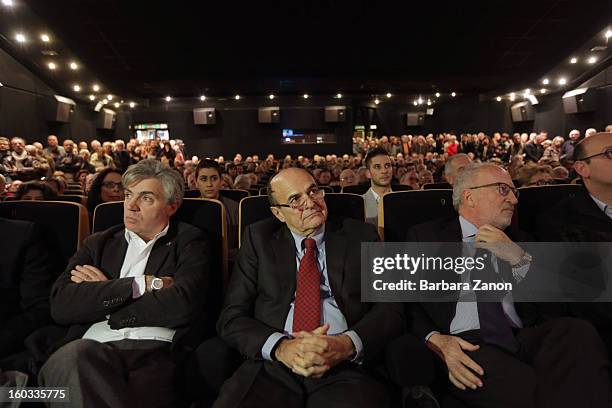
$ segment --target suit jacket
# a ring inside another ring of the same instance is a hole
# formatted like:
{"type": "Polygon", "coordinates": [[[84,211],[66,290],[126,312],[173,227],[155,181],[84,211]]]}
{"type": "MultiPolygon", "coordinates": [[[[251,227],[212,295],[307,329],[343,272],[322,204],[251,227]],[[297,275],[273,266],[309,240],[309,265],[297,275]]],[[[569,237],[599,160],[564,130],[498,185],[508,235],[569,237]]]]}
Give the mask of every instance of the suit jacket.
{"type": "Polygon", "coordinates": [[[226,213],[226,217],[228,232],[228,245],[230,250],[238,247],[238,226],[239,222],[238,218],[239,210],[239,204],[235,201],[224,196],[220,195],[219,199],[225,207],[226,213]]]}
{"type": "MultiPolygon", "coordinates": [[[[411,313],[413,321],[412,329],[420,338],[424,338],[434,330],[444,334],[449,334],[451,323],[455,316],[457,302],[430,302],[426,303],[411,304],[411,313]]],[[[406,241],[411,242],[462,242],[462,232],[458,217],[454,216],[435,220],[412,227],[408,232],[406,241]]],[[[524,324],[529,325],[535,321],[534,310],[531,305],[523,305],[515,302],[515,307],[524,324]]],[[[504,232],[514,241],[531,241],[528,235],[520,231],[513,231],[508,228],[504,232]]],[[[497,260],[501,267],[509,267],[509,265],[500,259],[497,260]]]]}
{"type": "MultiPolygon", "coordinates": [[[[218,332],[224,341],[250,359],[261,359],[261,348],[272,333],[283,331],[296,288],[296,277],[295,242],[291,233],[284,223],[279,225],[274,219],[266,219],[248,226],[245,230],[241,248],[238,254],[227,292],[226,301],[217,325],[218,332]]],[[[326,260],[330,286],[339,308],[346,319],[349,330],[354,330],[363,342],[365,363],[370,363],[380,359],[388,342],[401,333],[403,322],[401,305],[393,303],[361,303],[360,242],[378,241],[378,234],[372,226],[356,220],[340,218],[333,223],[328,220],[325,229],[326,260]]]]}
{"type": "Polygon", "coordinates": [[[18,352],[24,348],[23,341],[31,332],[51,322],[49,302],[49,293],[55,277],[52,258],[42,241],[40,232],[34,223],[0,218],[0,229],[3,233],[3,237],[0,241],[0,358],[18,352]]]}
{"type": "Polygon", "coordinates": [[[374,194],[371,188],[362,196],[364,199],[366,222],[372,224],[376,226],[378,225],[378,203],[374,194]]]}
{"type": "Polygon", "coordinates": [[[175,280],[171,287],[157,292],[147,293],[137,299],[132,299],[132,278],[119,278],[128,245],[125,238],[125,228],[121,224],[87,238],[79,250],[71,259],[67,268],[54,284],[51,293],[51,314],[56,323],[70,326],[67,335],[51,348],[56,348],[72,340],[81,338],[92,324],[106,319],[106,315],[110,315],[108,321],[112,329],[146,326],[166,327],[177,330],[173,342],[173,349],[179,341],[185,346],[193,322],[202,315],[209,282],[209,247],[200,230],[185,223],[171,221],[167,234],[155,243],[148,259],[144,275],[170,276],[175,280]],[[70,280],[72,268],[85,264],[96,266],[108,277],[109,281],[75,283],[70,280]]]}
{"type": "MultiPolygon", "coordinates": [[[[544,214],[538,216],[536,226],[536,235],[539,241],[548,242],[612,242],[612,221],[597,205],[590,196],[587,190],[585,186],[581,191],[573,196],[563,199],[544,214]]],[[[550,317],[561,315],[570,315],[587,319],[597,327],[607,343],[608,347],[612,350],[612,305],[606,302],[592,303],[575,302],[566,304],[558,304],[550,311],[550,317]]]]}

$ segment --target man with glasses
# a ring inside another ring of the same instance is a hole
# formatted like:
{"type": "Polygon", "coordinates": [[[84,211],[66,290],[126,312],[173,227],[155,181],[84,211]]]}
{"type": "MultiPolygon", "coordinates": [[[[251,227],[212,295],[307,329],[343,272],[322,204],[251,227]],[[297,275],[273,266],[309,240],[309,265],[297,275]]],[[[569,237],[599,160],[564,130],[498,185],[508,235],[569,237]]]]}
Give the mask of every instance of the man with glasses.
{"type": "MultiPolygon", "coordinates": [[[[551,320],[537,327],[525,327],[523,323],[534,317],[521,312],[523,305],[513,303],[512,293],[507,293],[498,301],[479,301],[481,294],[468,290],[462,293],[462,301],[442,303],[421,303],[413,306],[413,330],[442,361],[448,373],[450,392],[469,405],[481,407],[608,406],[609,377],[604,368],[607,364],[604,347],[592,326],[577,319],[568,318],[551,320]],[[582,351],[576,352],[578,346],[582,351]]],[[[501,279],[515,283],[528,278],[532,257],[513,241],[530,240],[525,235],[509,228],[519,196],[507,171],[495,165],[472,163],[464,168],[457,178],[453,191],[453,203],[459,215],[415,226],[409,232],[406,240],[416,242],[457,242],[474,243],[478,251],[485,251],[485,257],[501,279]]],[[[477,272],[474,268],[467,275],[473,279],[477,272]]]]}
{"type": "Polygon", "coordinates": [[[382,196],[386,193],[391,191],[391,184],[393,177],[393,170],[390,158],[386,150],[381,148],[376,148],[371,150],[366,154],[365,161],[371,183],[371,187],[363,196],[365,202],[366,222],[370,223],[376,226],[378,225],[378,204],[382,196]]]}
{"type": "Polygon", "coordinates": [[[276,219],[263,220],[246,228],[227,292],[226,301],[217,325],[218,333],[229,346],[239,351],[246,359],[235,373],[222,387],[215,407],[255,406],[270,407],[330,406],[337,407],[383,407],[388,405],[386,388],[373,379],[367,371],[383,357],[386,344],[400,333],[402,325],[401,307],[395,303],[361,304],[360,243],[378,240],[376,229],[360,221],[341,218],[329,221],[323,190],[319,189],[313,177],[303,169],[287,168],[270,179],[268,186],[270,208],[276,219]]]}
{"type": "MultiPolygon", "coordinates": [[[[584,139],[575,146],[574,153],[574,169],[584,182],[584,188],[578,193],[561,201],[540,217],[537,227],[537,236],[540,241],[563,242],[612,242],[612,133],[603,132],[584,139]]],[[[568,305],[569,311],[560,311],[578,317],[585,318],[595,325],[604,340],[609,352],[612,356],[612,305],[608,303],[573,303],[568,305]]]]}

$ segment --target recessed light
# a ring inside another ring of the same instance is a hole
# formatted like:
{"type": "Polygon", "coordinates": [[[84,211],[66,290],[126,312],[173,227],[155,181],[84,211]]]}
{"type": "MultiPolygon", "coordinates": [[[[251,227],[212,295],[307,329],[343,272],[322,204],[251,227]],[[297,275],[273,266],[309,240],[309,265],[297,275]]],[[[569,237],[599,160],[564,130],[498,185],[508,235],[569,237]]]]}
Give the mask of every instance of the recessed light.
{"type": "Polygon", "coordinates": [[[436,92],[435,95],[436,97],[440,97],[440,93],[438,92],[436,92]]]}
{"type": "Polygon", "coordinates": [[[420,106],[423,102],[423,100],[420,96],[417,101],[420,106]]]}
{"type": "Polygon", "coordinates": [[[95,99],[95,96],[93,95],[89,95],[89,99],[92,101],[96,100],[95,99]]]}
{"type": "Polygon", "coordinates": [[[20,43],[24,43],[26,42],[26,38],[24,34],[20,33],[17,33],[15,36],[16,41],[20,43]]]}
{"type": "Polygon", "coordinates": [[[201,95],[200,98],[201,101],[205,101],[206,99],[205,95],[201,95]]]}
{"type": "Polygon", "coordinates": [[[121,100],[120,103],[123,104],[124,102],[124,100],[121,100]]]}
{"type": "Polygon", "coordinates": [[[604,35],[606,39],[608,39],[612,37],[612,30],[608,29],[605,33],[604,35]]]}
{"type": "Polygon", "coordinates": [[[510,101],[514,101],[516,97],[516,95],[513,91],[511,94],[510,92],[510,101]]]}
{"type": "Polygon", "coordinates": [[[565,85],[567,84],[567,80],[565,78],[561,78],[558,80],[558,84],[561,85],[565,85]]]}
{"type": "Polygon", "coordinates": [[[79,69],[78,68],[78,64],[75,62],[71,62],[69,66],[70,66],[70,69],[75,70],[79,69]]]}
{"type": "Polygon", "coordinates": [[[2,0],[3,5],[10,7],[14,5],[13,1],[11,0],[2,0]]]}
{"type": "Polygon", "coordinates": [[[115,108],[119,108],[120,107],[120,103],[118,102],[117,102],[114,104],[115,108]]]}
{"type": "Polygon", "coordinates": [[[57,66],[56,65],[55,63],[51,62],[49,62],[48,65],[47,65],[50,70],[55,70],[57,66]]]}
{"type": "Polygon", "coordinates": [[[337,93],[336,96],[336,98],[340,99],[341,97],[342,99],[342,94],[341,93],[337,93]]]}
{"type": "Polygon", "coordinates": [[[98,92],[100,89],[99,85],[95,84],[92,87],[92,88],[94,92],[98,92]]]}
{"type": "Polygon", "coordinates": [[[80,92],[81,88],[80,85],[76,84],[73,86],[73,90],[76,92],[80,92]]]}
{"type": "Polygon", "coordinates": [[[549,80],[550,79],[546,78],[542,80],[542,84],[544,85],[548,85],[549,84],[549,80]]]}
{"type": "Polygon", "coordinates": [[[418,103],[415,99],[413,102],[414,107],[415,106],[419,105],[418,104],[418,103]]]}
{"type": "Polygon", "coordinates": [[[107,95],[106,99],[109,101],[111,101],[113,99],[113,95],[109,95],[111,94],[107,95]]]}
{"type": "Polygon", "coordinates": [[[455,97],[456,95],[455,91],[454,93],[453,91],[451,94],[452,97],[455,97]]]}
{"type": "Polygon", "coordinates": [[[50,42],[50,37],[46,34],[42,34],[41,37],[40,37],[42,41],[46,43],[50,42]]]}
{"type": "Polygon", "coordinates": [[[540,93],[543,94],[545,94],[547,92],[546,88],[542,88],[541,90],[540,88],[540,93]]]}
{"type": "Polygon", "coordinates": [[[380,101],[377,97],[374,101],[374,102],[377,106],[380,102],[380,101]]]}
{"type": "Polygon", "coordinates": [[[170,102],[172,100],[171,96],[166,96],[165,99],[166,102],[170,102]]]}
{"type": "Polygon", "coordinates": [[[269,97],[270,100],[272,100],[276,97],[272,94],[270,94],[269,97]]]}
{"type": "Polygon", "coordinates": [[[392,96],[392,94],[391,93],[387,93],[386,96],[387,98],[391,98],[392,96]]]}
{"type": "Polygon", "coordinates": [[[108,102],[108,100],[107,99],[103,99],[102,102],[105,106],[108,102]]]}
{"type": "Polygon", "coordinates": [[[240,98],[241,98],[239,94],[236,94],[234,98],[236,100],[240,100],[240,98]]]}
{"type": "Polygon", "coordinates": [[[130,102],[129,105],[130,108],[134,108],[135,107],[135,103],[134,102],[130,102]]]}
{"type": "Polygon", "coordinates": [[[576,64],[578,61],[579,60],[575,57],[573,57],[570,59],[570,63],[572,64],[576,64]]]}
{"type": "Polygon", "coordinates": [[[310,98],[309,97],[309,94],[305,93],[304,95],[303,93],[303,98],[306,99],[310,98]]]}
{"type": "Polygon", "coordinates": [[[498,102],[502,101],[502,99],[499,95],[496,99],[498,102]]]}
{"type": "Polygon", "coordinates": [[[427,105],[430,106],[431,106],[432,102],[429,100],[427,100],[427,105]]]}
{"type": "Polygon", "coordinates": [[[597,58],[595,56],[591,56],[588,60],[587,62],[590,64],[595,64],[593,63],[597,62],[597,58]]]}

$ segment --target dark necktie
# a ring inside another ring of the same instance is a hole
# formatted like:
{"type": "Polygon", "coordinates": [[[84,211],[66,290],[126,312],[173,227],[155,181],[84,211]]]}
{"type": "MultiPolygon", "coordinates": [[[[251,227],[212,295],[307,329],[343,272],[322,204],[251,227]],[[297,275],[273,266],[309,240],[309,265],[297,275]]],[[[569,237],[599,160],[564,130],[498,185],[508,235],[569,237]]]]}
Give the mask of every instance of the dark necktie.
{"type": "MultiPolygon", "coordinates": [[[[477,307],[479,317],[481,336],[485,343],[496,345],[514,354],[518,351],[518,344],[511,327],[510,322],[504,312],[501,301],[505,294],[500,294],[498,301],[492,301],[490,292],[486,294],[488,301],[480,301],[484,296],[476,291],[477,307]]],[[[484,282],[500,282],[500,277],[493,269],[490,252],[483,249],[477,249],[475,257],[483,257],[486,253],[485,262],[486,268],[480,271],[473,269],[471,275],[473,279],[480,279],[484,282]]]]}
{"type": "Polygon", "coordinates": [[[318,269],[316,254],[316,243],[314,239],[310,238],[305,238],[301,245],[307,249],[300,262],[297,278],[296,294],[294,306],[293,326],[292,328],[294,332],[303,331],[311,331],[319,327],[321,319],[320,273],[318,269]]]}

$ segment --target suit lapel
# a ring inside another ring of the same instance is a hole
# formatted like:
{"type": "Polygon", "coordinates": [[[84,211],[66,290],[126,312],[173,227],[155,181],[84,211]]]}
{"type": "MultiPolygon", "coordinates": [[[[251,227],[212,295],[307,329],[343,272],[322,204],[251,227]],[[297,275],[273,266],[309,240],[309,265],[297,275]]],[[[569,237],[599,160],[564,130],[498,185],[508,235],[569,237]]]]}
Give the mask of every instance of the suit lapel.
{"type": "Polygon", "coordinates": [[[99,263],[103,272],[107,274],[112,279],[119,279],[121,270],[127,250],[128,245],[125,236],[125,229],[121,228],[119,231],[112,235],[105,248],[99,263]]]}
{"type": "Polygon", "coordinates": [[[286,304],[290,304],[296,289],[296,282],[297,270],[295,254],[296,253],[295,242],[288,228],[283,224],[282,226],[273,237],[271,244],[275,258],[275,269],[274,273],[280,283],[282,296],[287,299],[286,304]]]}
{"type": "Polygon", "coordinates": [[[330,287],[338,306],[343,313],[345,313],[342,296],[342,284],[344,280],[344,274],[345,270],[344,265],[344,261],[346,258],[346,240],[333,226],[333,224],[327,223],[325,233],[326,264],[330,287]]]}
{"type": "Polygon", "coordinates": [[[146,275],[160,275],[161,268],[176,243],[177,230],[177,226],[175,222],[171,222],[169,229],[166,235],[160,238],[154,245],[147,262],[144,273],[146,275]]]}

